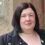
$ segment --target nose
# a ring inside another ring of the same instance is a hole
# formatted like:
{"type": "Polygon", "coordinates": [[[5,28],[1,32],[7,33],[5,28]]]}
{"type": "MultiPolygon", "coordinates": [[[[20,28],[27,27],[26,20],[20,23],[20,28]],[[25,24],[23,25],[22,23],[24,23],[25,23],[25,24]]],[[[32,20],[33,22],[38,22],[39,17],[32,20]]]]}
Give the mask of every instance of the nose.
{"type": "Polygon", "coordinates": [[[30,19],[30,17],[28,16],[26,16],[26,20],[29,21],[30,19]]]}

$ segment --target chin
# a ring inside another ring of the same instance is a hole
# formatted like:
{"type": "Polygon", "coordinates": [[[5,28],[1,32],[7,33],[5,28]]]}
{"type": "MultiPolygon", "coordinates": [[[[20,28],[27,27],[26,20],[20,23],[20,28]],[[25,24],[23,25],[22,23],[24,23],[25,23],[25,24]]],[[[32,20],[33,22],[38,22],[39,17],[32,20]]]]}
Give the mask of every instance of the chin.
{"type": "Polygon", "coordinates": [[[25,29],[30,30],[30,29],[34,29],[34,26],[28,26],[30,27],[25,27],[25,29]]]}

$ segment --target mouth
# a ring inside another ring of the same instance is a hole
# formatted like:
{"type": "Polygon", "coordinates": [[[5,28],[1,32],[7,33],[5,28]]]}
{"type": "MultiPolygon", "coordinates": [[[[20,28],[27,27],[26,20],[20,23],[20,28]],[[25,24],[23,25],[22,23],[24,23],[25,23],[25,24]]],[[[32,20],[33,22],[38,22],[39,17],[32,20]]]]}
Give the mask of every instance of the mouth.
{"type": "Polygon", "coordinates": [[[25,23],[25,25],[31,25],[33,23],[25,23]]]}

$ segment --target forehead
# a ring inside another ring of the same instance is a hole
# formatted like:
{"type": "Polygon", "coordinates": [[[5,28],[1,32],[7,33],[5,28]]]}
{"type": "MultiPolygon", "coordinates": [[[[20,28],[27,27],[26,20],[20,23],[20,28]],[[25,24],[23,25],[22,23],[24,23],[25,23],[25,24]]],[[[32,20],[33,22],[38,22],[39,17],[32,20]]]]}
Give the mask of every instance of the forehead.
{"type": "Polygon", "coordinates": [[[21,14],[33,13],[34,15],[34,10],[33,12],[32,8],[26,8],[28,9],[24,9],[21,14]]]}

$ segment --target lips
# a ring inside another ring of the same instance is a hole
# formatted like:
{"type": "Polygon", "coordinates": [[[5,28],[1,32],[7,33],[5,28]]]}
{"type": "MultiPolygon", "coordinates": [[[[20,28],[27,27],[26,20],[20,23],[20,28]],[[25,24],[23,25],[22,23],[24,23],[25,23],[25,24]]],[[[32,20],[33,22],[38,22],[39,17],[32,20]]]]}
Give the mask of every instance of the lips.
{"type": "Polygon", "coordinates": [[[25,23],[25,25],[30,25],[31,23],[32,22],[29,22],[25,23]]]}

